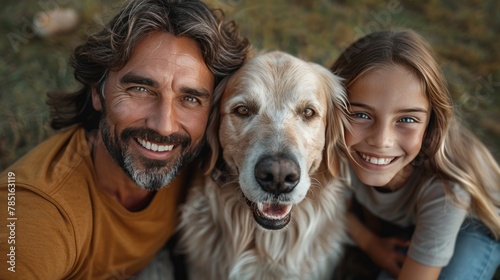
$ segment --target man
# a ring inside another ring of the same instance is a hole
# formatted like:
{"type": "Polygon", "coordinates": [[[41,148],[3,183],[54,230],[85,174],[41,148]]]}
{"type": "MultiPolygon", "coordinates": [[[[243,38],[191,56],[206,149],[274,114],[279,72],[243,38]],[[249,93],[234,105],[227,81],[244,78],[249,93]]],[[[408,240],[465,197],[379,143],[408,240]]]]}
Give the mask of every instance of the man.
{"type": "Polygon", "coordinates": [[[187,163],[194,159],[203,147],[205,128],[209,120],[214,100],[213,91],[219,81],[239,68],[244,61],[248,47],[248,41],[239,37],[233,23],[223,23],[222,18],[200,1],[148,0],[132,0],[98,33],[91,36],[75,50],[71,60],[75,77],[83,86],[79,91],[69,94],[53,93],[49,95],[52,127],[61,131],[37,147],[1,174],[0,196],[2,208],[0,218],[7,226],[1,226],[0,279],[121,279],[134,275],[148,264],[171,236],[177,223],[176,211],[185,187],[187,163]]]}

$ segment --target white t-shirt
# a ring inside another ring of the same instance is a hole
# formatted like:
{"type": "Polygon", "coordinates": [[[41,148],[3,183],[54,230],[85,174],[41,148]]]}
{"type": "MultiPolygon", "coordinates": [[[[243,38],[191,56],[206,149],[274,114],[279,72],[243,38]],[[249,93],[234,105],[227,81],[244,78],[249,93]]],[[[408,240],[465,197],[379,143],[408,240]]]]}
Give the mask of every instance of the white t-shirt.
{"type": "MultiPolygon", "coordinates": [[[[420,170],[416,170],[403,187],[393,192],[387,193],[378,192],[375,188],[364,185],[354,176],[352,182],[353,195],[359,203],[378,217],[401,227],[416,226],[407,255],[419,263],[429,266],[443,267],[447,265],[453,254],[457,234],[468,212],[464,208],[457,205],[445,195],[444,184],[442,180],[432,177],[426,180],[418,187],[422,175],[420,170]]],[[[464,203],[469,203],[471,197],[456,184],[452,184],[452,189],[464,203]]]]}

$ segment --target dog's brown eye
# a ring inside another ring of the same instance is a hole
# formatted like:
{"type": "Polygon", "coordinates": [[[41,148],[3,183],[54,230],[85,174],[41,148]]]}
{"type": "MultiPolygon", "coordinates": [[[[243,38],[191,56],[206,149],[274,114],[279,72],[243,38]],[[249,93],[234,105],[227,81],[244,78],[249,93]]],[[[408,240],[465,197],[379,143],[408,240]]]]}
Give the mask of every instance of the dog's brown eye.
{"type": "Polygon", "coordinates": [[[238,106],[235,110],[236,113],[242,116],[247,116],[249,114],[249,110],[248,107],[244,106],[238,106]]]}
{"type": "Polygon", "coordinates": [[[303,112],[303,116],[306,118],[310,118],[314,116],[315,115],[315,111],[309,108],[306,108],[303,112]]]}

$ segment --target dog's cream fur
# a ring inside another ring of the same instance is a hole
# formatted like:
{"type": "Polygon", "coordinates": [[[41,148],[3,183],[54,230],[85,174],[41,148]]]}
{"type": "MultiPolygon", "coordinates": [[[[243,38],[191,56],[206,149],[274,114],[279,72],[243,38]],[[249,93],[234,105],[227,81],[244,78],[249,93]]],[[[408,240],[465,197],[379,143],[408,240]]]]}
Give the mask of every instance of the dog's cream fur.
{"type": "Polygon", "coordinates": [[[340,157],[339,147],[343,140],[342,124],[345,120],[341,107],[346,106],[345,94],[338,78],[321,66],[303,61],[290,55],[279,52],[273,52],[253,57],[238,71],[216,89],[220,102],[218,118],[213,118],[208,127],[208,140],[213,152],[208,169],[213,175],[196,178],[182,212],[180,230],[180,248],[187,256],[188,270],[192,279],[329,279],[340,253],[344,234],[342,186],[337,177],[344,162],[340,157]],[[264,191],[256,181],[254,169],[258,160],[265,156],[290,155],[300,168],[300,180],[292,191],[277,195],[264,191]],[[254,219],[253,208],[260,203],[276,203],[282,205],[292,205],[290,222],[285,228],[278,230],[263,229],[254,219]]]}

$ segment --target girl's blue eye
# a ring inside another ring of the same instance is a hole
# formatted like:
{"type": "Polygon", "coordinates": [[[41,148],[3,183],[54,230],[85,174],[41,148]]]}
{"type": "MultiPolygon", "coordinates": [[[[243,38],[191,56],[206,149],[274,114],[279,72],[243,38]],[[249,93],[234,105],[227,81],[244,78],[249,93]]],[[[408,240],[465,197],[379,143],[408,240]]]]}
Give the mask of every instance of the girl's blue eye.
{"type": "Polygon", "coordinates": [[[353,113],[351,116],[355,118],[364,119],[369,119],[369,116],[367,114],[363,113],[353,113]]]}
{"type": "Polygon", "coordinates": [[[399,121],[399,122],[406,123],[413,123],[417,121],[413,118],[409,117],[403,117],[405,118],[401,118],[399,121]]]}

